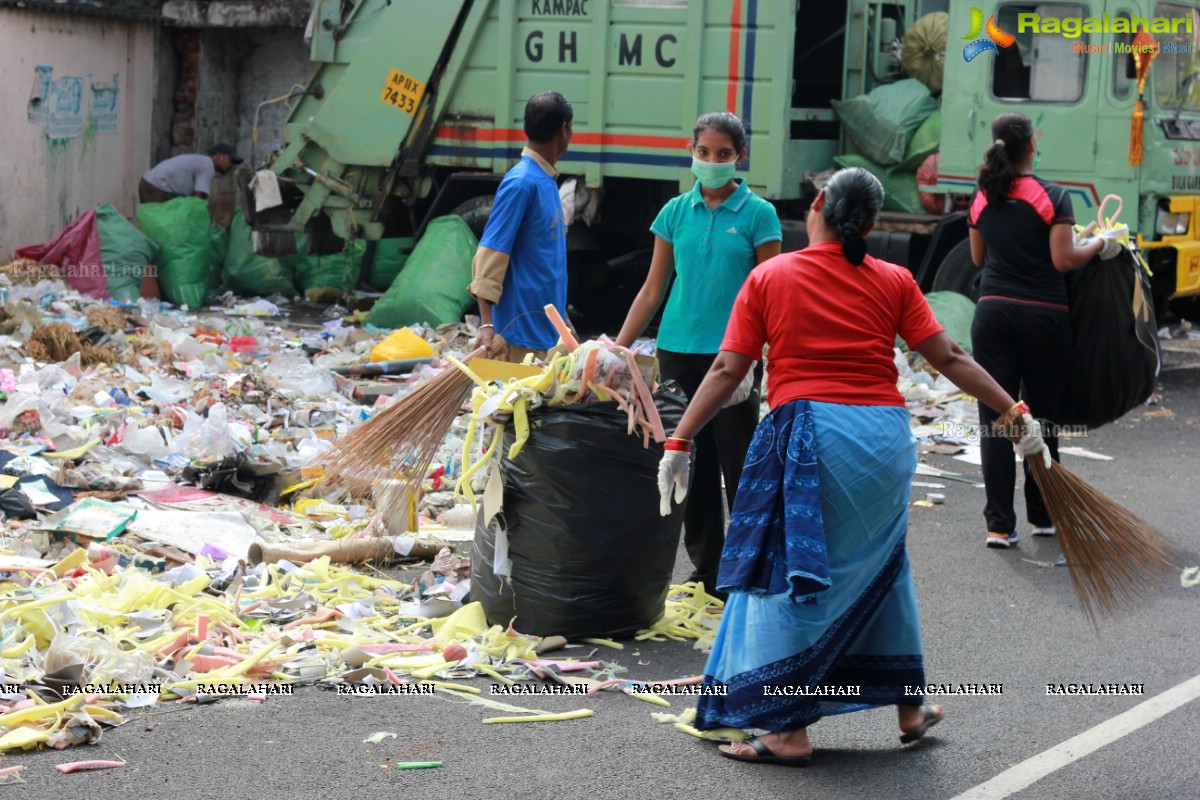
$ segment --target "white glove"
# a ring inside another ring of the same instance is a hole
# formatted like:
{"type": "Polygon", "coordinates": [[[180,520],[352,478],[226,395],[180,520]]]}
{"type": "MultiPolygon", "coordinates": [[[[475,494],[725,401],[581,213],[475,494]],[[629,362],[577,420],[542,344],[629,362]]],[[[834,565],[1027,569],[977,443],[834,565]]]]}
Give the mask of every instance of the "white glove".
{"type": "Polygon", "coordinates": [[[1052,462],[1051,454],[1048,447],[1043,440],[1040,422],[1027,413],[1022,415],[1024,433],[1019,441],[1015,446],[1016,452],[1026,459],[1034,457],[1040,453],[1045,465],[1049,470],[1052,462]]]}
{"type": "Polygon", "coordinates": [[[1117,257],[1121,251],[1122,246],[1118,240],[1114,238],[1107,238],[1103,240],[1103,245],[1098,254],[1099,259],[1106,261],[1117,257]]]}
{"type": "Polygon", "coordinates": [[[687,494],[690,474],[690,453],[686,452],[667,450],[659,464],[658,481],[658,486],[660,494],[660,516],[669,516],[672,510],[671,501],[672,485],[674,489],[674,496],[676,503],[682,503],[687,494]]]}
{"type": "Polygon", "coordinates": [[[722,408],[727,408],[746,401],[750,396],[754,388],[754,384],[755,370],[752,364],[751,368],[731,396],[725,403],[722,408]]]}

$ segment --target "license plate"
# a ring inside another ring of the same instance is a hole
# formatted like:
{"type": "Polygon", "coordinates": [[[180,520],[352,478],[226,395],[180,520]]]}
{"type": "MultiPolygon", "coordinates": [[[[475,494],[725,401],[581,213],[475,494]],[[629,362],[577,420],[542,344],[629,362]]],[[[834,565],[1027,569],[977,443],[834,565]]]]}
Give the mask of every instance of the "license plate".
{"type": "Polygon", "coordinates": [[[397,70],[390,70],[388,78],[381,94],[381,99],[391,105],[410,115],[414,115],[425,92],[425,84],[406,74],[397,70]]]}

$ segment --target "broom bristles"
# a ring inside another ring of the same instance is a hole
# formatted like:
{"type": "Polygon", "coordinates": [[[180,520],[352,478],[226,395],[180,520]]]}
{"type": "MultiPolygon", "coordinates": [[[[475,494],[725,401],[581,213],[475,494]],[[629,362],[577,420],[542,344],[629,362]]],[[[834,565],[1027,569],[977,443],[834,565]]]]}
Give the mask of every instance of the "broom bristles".
{"type": "Polygon", "coordinates": [[[1116,613],[1121,602],[1133,600],[1151,589],[1162,587],[1166,572],[1180,564],[1182,555],[1176,546],[1151,526],[1095,489],[1057,462],[1049,469],[1039,456],[1027,461],[1057,532],[1075,590],[1093,625],[1097,623],[1097,612],[1110,616],[1116,613]]]}
{"type": "MultiPolygon", "coordinates": [[[[449,429],[470,394],[473,384],[471,377],[453,366],[448,368],[407,395],[355,427],[315,460],[313,465],[322,468],[322,480],[312,489],[323,491],[343,489],[352,497],[374,496],[377,509],[387,517],[404,512],[419,489],[449,429]]],[[[480,348],[466,357],[464,363],[484,353],[480,348]]]]}

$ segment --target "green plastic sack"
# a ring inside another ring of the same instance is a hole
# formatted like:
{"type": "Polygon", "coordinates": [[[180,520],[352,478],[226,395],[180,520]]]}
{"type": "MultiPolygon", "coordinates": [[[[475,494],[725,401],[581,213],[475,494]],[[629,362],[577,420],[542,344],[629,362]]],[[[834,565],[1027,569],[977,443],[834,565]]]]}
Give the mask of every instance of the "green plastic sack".
{"type": "Polygon", "coordinates": [[[975,303],[959,292],[944,291],[930,293],[925,296],[935,317],[945,330],[947,334],[969,354],[972,354],[971,335],[971,327],[975,311],[975,303]]]}
{"type": "Polygon", "coordinates": [[[237,294],[266,297],[277,294],[293,299],[297,294],[291,269],[280,260],[257,255],[253,250],[251,230],[244,220],[242,209],[234,212],[230,227],[227,250],[223,264],[223,281],[225,288],[237,294]]]}
{"type": "Polygon", "coordinates": [[[941,118],[940,109],[927,118],[915,132],[909,144],[905,159],[897,168],[901,170],[916,171],[927,157],[939,151],[940,144],[941,118]]]}
{"type": "Polygon", "coordinates": [[[164,203],[151,203],[139,205],[137,212],[138,226],[144,234],[160,245],[158,280],[164,298],[173,304],[195,308],[200,307],[218,283],[211,262],[211,250],[210,221],[207,200],[196,197],[179,197],[164,203]]]}
{"type": "Polygon", "coordinates": [[[907,75],[924,83],[934,96],[942,93],[949,14],[945,12],[935,12],[923,16],[917,20],[904,36],[901,52],[901,66],[907,75]]]}
{"type": "MultiPolygon", "coordinates": [[[[328,255],[305,254],[294,263],[294,282],[301,293],[306,293],[311,289],[332,288],[343,294],[351,291],[358,285],[365,245],[364,240],[349,240],[347,249],[328,255]]],[[[305,237],[297,237],[297,252],[306,253],[307,249],[305,237]]]]}
{"type": "Polygon", "coordinates": [[[471,263],[478,243],[466,222],[458,215],[447,215],[431,221],[396,280],[371,310],[363,323],[380,328],[393,329],[416,324],[438,325],[460,321],[473,301],[466,288],[472,279],[471,263]]]}
{"type": "Polygon", "coordinates": [[[878,86],[868,94],[842,101],[833,101],[833,106],[849,137],[861,153],[873,161],[884,166],[896,165],[904,160],[913,134],[938,107],[928,88],[918,79],[905,79],[894,83],[878,86]]]}
{"type": "Polygon", "coordinates": [[[921,203],[915,172],[885,168],[860,155],[838,155],[833,159],[838,165],[846,168],[861,167],[876,176],[883,186],[885,194],[884,210],[916,214],[928,214],[921,203]]]}
{"type": "Polygon", "coordinates": [[[141,232],[111,205],[105,204],[96,208],[97,231],[109,298],[121,302],[134,302],[139,298],[143,279],[148,265],[155,262],[158,251],[157,244],[141,232]]]}
{"type": "Polygon", "coordinates": [[[404,266],[411,254],[415,240],[411,237],[380,239],[376,246],[373,263],[369,275],[365,277],[371,287],[381,291],[386,291],[391,285],[404,266]]]}

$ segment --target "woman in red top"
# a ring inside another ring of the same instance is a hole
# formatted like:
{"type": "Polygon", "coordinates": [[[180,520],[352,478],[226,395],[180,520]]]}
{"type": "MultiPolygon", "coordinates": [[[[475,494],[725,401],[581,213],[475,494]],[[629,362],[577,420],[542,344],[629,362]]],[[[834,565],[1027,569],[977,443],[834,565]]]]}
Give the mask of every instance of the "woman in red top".
{"type": "MultiPolygon", "coordinates": [[[[1114,240],[1095,240],[1077,246],[1073,230],[1074,218],[1070,196],[1062,186],[1042,180],[1032,173],[1038,147],[1030,117],[1017,112],[998,115],[992,126],[993,141],[979,174],[979,189],[973,198],[968,219],[972,259],[983,268],[980,297],[971,330],[974,359],[1009,393],[1022,396],[1047,422],[1045,439],[1054,460],[1058,458],[1058,439],[1053,421],[1057,416],[1072,355],[1072,340],[1065,273],[1085,265],[1100,253],[1102,258],[1115,257],[1120,245],[1114,240]]],[[[980,403],[981,453],[986,496],[987,547],[1009,548],[1019,540],[1014,510],[1015,468],[1011,444],[991,429],[999,414],[980,403]]],[[[1025,468],[1024,489],[1027,516],[1035,535],[1054,535],[1054,528],[1037,485],[1025,468]]]]}
{"type": "Polygon", "coordinates": [[[941,707],[925,705],[917,687],[925,684],[916,602],[904,544],[909,492],[917,457],[908,412],[896,386],[893,344],[897,333],[950,380],[1026,428],[1018,449],[1030,455],[1045,451],[1035,422],[941,329],[908,270],[867,256],[865,239],[884,200],[879,180],[859,168],[837,172],[816,198],[807,217],[809,248],[769,259],[752,272],[739,293],[720,353],[666,448],[659,475],[660,492],[679,501],[686,494],[690,438],[717,413],[768,343],[770,412],[759,425],[742,474],[717,583],[730,594],[706,669],[705,684],[726,687],[722,695],[702,696],[697,709],[697,728],[752,727],[769,733],[720,749],[727,758],[805,767],[812,750],[806,727],[824,716],[884,705],[898,705],[902,742],[916,741],[943,716],[941,707]]]}

